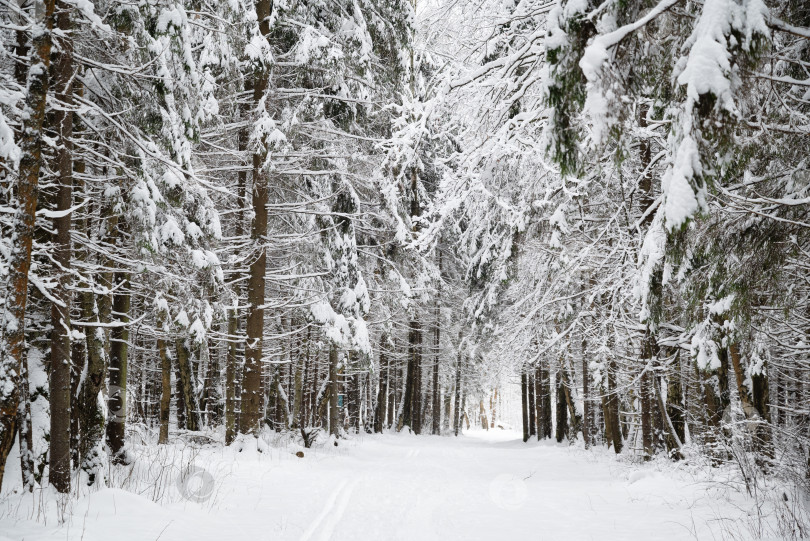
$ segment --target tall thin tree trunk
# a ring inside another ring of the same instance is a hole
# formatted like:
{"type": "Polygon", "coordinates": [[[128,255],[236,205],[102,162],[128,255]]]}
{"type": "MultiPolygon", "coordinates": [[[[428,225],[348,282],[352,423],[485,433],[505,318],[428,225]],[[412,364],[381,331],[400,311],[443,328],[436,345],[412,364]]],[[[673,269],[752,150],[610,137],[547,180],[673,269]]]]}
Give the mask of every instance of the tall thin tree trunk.
{"type": "Polygon", "coordinates": [[[556,393],[556,439],[558,443],[562,442],[569,435],[568,414],[568,406],[566,398],[566,388],[562,372],[564,368],[560,368],[555,379],[556,393]]]}
{"type": "Polygon", "coordinates": [[[388,401],[388,386],[389,370],[387,354],[383,350],[386,336],[384,333],[380,338],[380,351],[379,362],[380,366],[379,379],[379,387],[375,412],[374,425],[374,433],[381,433],[385,424],[385,420],[388,401]]]}
{"type": "Polygon", "coordinates": [[[299,428],[303,426],[302,421],[302,406],[304,378],[304,371],[309,353],[309,339],[307,336],[306,356],[301,355],[301,348],[298,348],[297,360],[294,371],[294,396],[293,403],[291,424],[293,428],[299,428]]]}
{"type": "MultiPolygon", "coordinates": [[[[34,490],[35,481],[33,447],[33,429],[32,424],[27,356],[27,350],[24,350],[19,364],[20,370],[18,378],[19,405],[16,425],[19,437],[20,461],[23,487],[30,492],[34,490]]],[[[17,39],[15,52],[19,59],[29,59],[28,35],[24,28],[26,23],[23,17],[14,17],[15,21],[19,26],[15,33],[17,39]]],[[[15,79],[22,88],[26,87],[27,67],[26,62],[18,61],[14,66],[15,79]]],[[[2,470],[5,462],[0,462],[0,488],[2,484],[2,470]]],[[[5,362],[5,354],[0,351],[0,363],[5,362]]],[[[4,426],[0,423],[0,430],[4,426]]],[[[0,439],[0,447],[2,444],[2,439],[0,439]]]]}
{"type": "Polygon", "coordinates": [[[73,114],[71,110],[73,72],[71,26],[71,10],[62,0],[57,2],[58,10],[56,21],[59,30],[58,51],[53,67],[55,97],[65,106],[55,109],[53,118],[57,141],[56,164],[58,171],[58,189],[56,197],[56,209],[58,216],[53,219],[55,233],[53,258],[57,280],[53,291],[51,345],[51,365],[49,394],[50,412],[49,482],[58,492],[65,493],[70,491],[71,459],[71,332],[70,314],[72,295],[70,291],[71,249],[71,215],[73,180],[72,134],[73,124],[73,114]]]}
{"type": "Polygon", "coordinates": [[[496,387],[493,391],[490,402],[490,407],[491,415],[490,424],[491,428],[495,428],[497,421],[498,405],[499,397],[498,388],[496,387]]]}
{"type": "MultiPolygon", "coordinates": [[[[84,381],[79,392],[76,414],[79,426],[79,454],[82,468],[88,473],[90,484],[95,481],[96,470],[100,467],[99,447],[104,435],[104,415],[99,403],[99,395],[107,376],[107,367],[108,361],[105,348],[104,332],[101,327],[85,327],[86,365],[84,381]]],[[[81,312],[83,321],[99,323],[99,313],[95,294],[91,291],[82,291],[81,296],[81,312]]]]}
{"type": "Polygon", "coordinates": [[[225,444],[229,445],[235,440],[237,427],[236,420],[237,399],[236,392],[236,384],[238,364],[237,340],[236,336],[238,331],[238,297],[234,296],[233,300],[234,304],[233,308],[228,312],[228,345],[226,363],[225,404],[225,444]]]}
{"type": "MultiPolygon", "coordinates": [[[[706,422],[706,442],[713,447],[717,456],[725,456],[725,451],[722,442],[727,436],[724,425],[724,416],[730,404],[730,394],[728,382],[729,357],[727,348],[719,348],[718,355],[720,366],[716,367],[709,366],[702,369],[697,367],[705,402],[706,422]]],[[[716,324],[722,325],[718,318],[716,324]]]]}
{"type": "Polygon", "coordinates": [[[20,396],[20,402],[18,412],[18,421],[17,421],[19,441],[21,469],[23,487],[30,492],[33,492],[35,481],[34,465],[33,442],[33,432],[31,410],[27,352],[24,352],[21,364],[21,371],[19,376],[20,384],[19,390],[20,396]]]}
{"type": "Polygon", "coordinates": [[[15,438],[20,397],[19,378],[23,371],[21,365],[25,357],[25,321],[28,293],[28,281],[36,216],[38,181],[42,160],[41,154],[43,130],[49,81],[48,74],[49,70],[54,18],[54,0],[42,0],[42,10],[37,10],[32,33],[32,49],[27,80],[22,129],[19,142],[21,153],[16,194],[16,212],[14,218],[13,233],[14,239],[8,278],[9,289],[6,295],[6,314],[3,324],[2,333],[5,343],[0,349],[0,388],[4,390],[0,395],[0,488],[2,485],[6,462],[15,438]]]}
{"type": "Polygon", "coordinates": [[[402,425],[409,426],[415,434],[421,433],[421,397],[422,393],[421,376],[421,325],[417,318],[413,318],[409,325],[410,330],[409,335],[409,359],[406,380],[405,402],[402,425]]]}
{"type": "Polygon", "coordinates": [[[129,461],[125,451],[125,425],[127,410],[126,394],[127,376],[127,363],[129,332],[130,290],[128,273],[122,272],[117,272],[114,277],[115,287],[112,309],[117,319],[117,324],[111,331],[109,378],[108,419],[106,430],[107,441],[114,463],[125,463],[129,461]]]}
{"type": "Polygon", "coordinates": [[[590,376],[588,367],[587,342],[583,337],[582,344],[582,365],[583,381],[582,390],[583,410],[582,429],[584,445],[587,450],[592,443],[592,416],[589,389],[589,380],[590,376]]]}
{"type": "Polygon", "coordinates": [[[619,454],[623,447],[623,439],[620,425],[619,412],[619,398],[616,389],[615,377],[616,369],[616,363],[612,359],[608,364],[608,369],[607,380],[608,386],[605,398],[605,420],[609,437],[613,444],[615,453],[619,454]]]}
{"type": "Polygon", "coordinates": [[[652,396],[649,369],[645,367],[639,380],[639,394],[641,409],[642,440],[644,460],[649,460],[654,454],[655,450],[653,444],[652,407],[652,396]]]}
{"type": "Polygon", "coordinates": [[[340,383],[338,380],[338,350],[334,344],[330,344],[329,355],[329,416],[330,434],[337,438],[340,436],[340,419],[338,407],[338,396],[340,392],[340,383]]]}
{"type": "MultiPolygon", "coordinates": [[[[240,429],[243,433],[250,433],[258,436],[262,418],[262,400],[264,395],[262,381],[262,363],[265,291],[266,257],[265,239],[267,234],[269,190],[267,175],[264,164],[267,156],[267,142],[263,139],[259,145],[259,149],[253,156],[253,179],[252,196],[253,216],[251,236],[256,253],[255,259],[251,262],[248,289],[247,341],[245,349],[245,361],[241,404],[240,429]]],[[[254,74],[253,92],[254,102],[257,106],[263,103],[269,79],[269,68],[263,65],[256,68],[254,74]]],[[[257,0],[255,5],[260,32],[265,38],[270,34],[271,0],[257,0]]]]}
{"type": "Polygon", "coordinates": [[[164,339],[158,337],[157,342],[157,346],[161,362],[161,387],[160,410],[159,414],[160,426],[158,444],[168,444],[168,437],[170,416],[171,394],[171,360],[169,356],[167,345],[164,339]]]}
{"type": "MultiPolygon", "coordinates": [[[[760,367],[757,373],[749,373],[740,354],[739,345],[733,342],[728,348],[734,370],[737,387],[743,411],[747,419],[754,425],[752,437],[755,449],[767,456],[772,457],[773,453],[770,422],[770,416],[768,392],[769,386],[767,371],[767,364],[760,367]],[[750,388],[746,381],[746,375],[750,375],[750,388]]],[[[797,384],[800,379],[796,379],[797,384]]]]}
{"type": "Polygon", "coordinates": [[[529,406],[528,377],[524,366],[521,373],[521,409],[522,417],[523,439],[524,442],[528,441],[530,436],[529,419],[529,406]]]}
{"type": "MultiPolygon", "coordinates": [[[[432,433],[436,435],[440,434],[441,430],[441,392],[439,382],[439,357],[437,353],[433,368],[433,379],[432,384],[433,388],[432,413],[432,433]]],[[[438,348],[438,337],[436,341],[438,348]]],[[[439,332],[437,326],[437,334],[439,332]]]]}
{"type": "Polygon", "coordinates": [[[183,402],[185,417],[185,429],[192,431],[200,430],[199,414],[197,405],[195,400],[194,381],[194,375],[191,363],[191,354],[185,338],[181,336],[176,339],[176,353],[179,377],[179,388],[181,392],[180,398],[183,402]]]}
{"type": "Polygon", "coordinates": [[[457,361],[455,381],[455,395],[454,399],[455,403],[454,420],[454,435],[458,436],[461,430],[461,401],[462,392],[461,388],[462,384],[462,364],[463,354],[461,348],[462,346],[460,338],[459,343],[459,349],[457,361]]]}
{"type": "MultiPolygon", "coordinates": [[[[432,432],[435,436],[441,434],[441,391],[439,382],[440,370],[441,334],[441,284],[440,282],[437,292],[435,311],[435,324],[434,345],[435,351],[434,355],[433,378],[433,382],[432,432]]],[[[442,256],[441,251],[438,251],[438,260],[439,280],[441,283],[442,262],[442,256]]]]}
{"type": "MultiPolygon", "coordinates": [[[[665,411],[665,418],[668,418],[672,426],[672,434],[682,444],[686,442],[686,426],[685,419],[686,405],[684,402],[684,392],[682,382],[682,372],[680,360],[680,353],[676,351],[674,365],[667,380],[667,385],[666,402],[664,407],[665,411]]],[[[673,452],[672,445],[668,443],[668,451],[673,452]]]]}
{"type": "Polygon", "coordinates": [[[386,427],[390,429],[395,426],[397,413],[396,411],[397,403],[397,396],[399,389],[399,379],[400,368],[399,363],[395,356],[388,360],[388,392],[386,422],[386,427]]]}
{"type": "Polygon", "coordinates": [[[479,414],[480,418],[481,426],[484,430],[489,430],[489,426],[487,418],[486,411],[483,398],[479,402],[479,414]]]}
{"type": "Polygon", "coordinates": [[[529,437],[536,436],[537,432],[536,404],[535,389],[535,380],[533,372],[529,367],[527,370],[527,390],[528,394],[527,398],[529,431],[529,437]]]}

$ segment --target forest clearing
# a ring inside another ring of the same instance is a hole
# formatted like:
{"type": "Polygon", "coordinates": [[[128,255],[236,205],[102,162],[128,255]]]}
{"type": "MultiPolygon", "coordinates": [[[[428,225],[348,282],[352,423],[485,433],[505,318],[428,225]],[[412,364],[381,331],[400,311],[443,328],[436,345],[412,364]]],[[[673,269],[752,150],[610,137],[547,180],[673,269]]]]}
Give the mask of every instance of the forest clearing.
{"type": "Polygon", "coordinates": [[[529,536],[535,539],[610,539],[615,540],[748,539],[757,531],[770,538],[778,531],[773,509],[759,509],[745,494],[733,471],[713,471],[710,465],[673,468],[666,462],[649,464],[617,463],[610,455],[542,441],[524,445],[518,432],[476,429],[461,439],[393,434],[361,436],[340,444],[308,449],[278,441],[264,453],[211,446],[194,449],[170,446],[161,453],[147,448],[136,463],[152,465],[148,474],[141,471],[125,481],[126,473],[111,482],[113,487],[89,492],[68,504],[60,521],[57,501],[28,494],[3,501],[0,510],[0,539],[105,541],[110,539],[218,541],[224,539],[280,540],[423,539],[510,539],[529,536]],[[178,484],[178,455],[203,472],[178,484]],[[160,477],[154,467],[161,463],[160,477]]]}

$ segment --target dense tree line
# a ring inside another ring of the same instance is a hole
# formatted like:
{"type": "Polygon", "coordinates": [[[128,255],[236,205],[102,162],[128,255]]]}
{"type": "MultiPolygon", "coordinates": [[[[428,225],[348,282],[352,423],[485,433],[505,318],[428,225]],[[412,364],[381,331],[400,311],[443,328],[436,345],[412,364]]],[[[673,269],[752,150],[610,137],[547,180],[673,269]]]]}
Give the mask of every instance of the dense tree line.
{"type": "Polygon", "coordinates": [[[498,5],[495,31],[456,5],[449,9],[482,33],[475,46],[461,40],[450,43],[456,58],[468,59],[446,80],[450,91],[441,100],[458,121],[461,152],[437,199],[454,212],[437,212],[439,221],[462,226],[460,240],[472,248],[468,277],[476,286],[468,300],[485,333],[498,337],[492,354],[515,357],[523,394],[524,438],[581,439],[587,445],[602,444],[646,458],[662,452],[675,459],[699,452],[719,462],[737,461],[752,480],[761,472],[784,474],[804,483],[810,478],[806,345],[805,255],[807,167],[808,6],[801,2],[720,1],[664,2],[526,2],[498,5]]]}
{"type": "Polygon", "coordinates": [[[524,439],[578,440],[640,457],[701,455],[799,479],[810,479],[807,249],[810,9],[799,0],[542,1],[419,4],[396,0],[357,0],[334,3],[190,0],[103,1],[17,0],[2,4],[3,57],[0,66],[0,273],[3,277],[0,361],[0,480],[16,438],[26,488],[46,481],[63,493],[75,482],[101,483],[105,463],[130,464],[129,438],[137,427],[160,445],[190,435],[262,449],[261,431],[270,429],[300,438],[308,446],[322,432],[339,439],[352,432],[459,433],[463,426],[496,427],[508,380],[521,388],[524,439]]]}

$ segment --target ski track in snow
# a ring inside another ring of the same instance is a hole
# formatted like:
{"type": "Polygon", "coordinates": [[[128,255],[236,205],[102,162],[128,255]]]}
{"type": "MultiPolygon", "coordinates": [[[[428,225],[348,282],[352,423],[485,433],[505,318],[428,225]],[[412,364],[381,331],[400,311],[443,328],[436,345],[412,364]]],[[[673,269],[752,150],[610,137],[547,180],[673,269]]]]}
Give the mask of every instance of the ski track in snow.
{"type": "Polygon", "coordinates": [[[319,540],[325,541],[331,538],[335,528],[345,512],[351,497],[351,495],[359,481],[350,482],[345,479],[339,486],[330,496],[321,512],[304,534],[300,538],[301,541],[308,541],[313,538],[314,533],[320,530],[319,540]],[[338,503],[337,509],[334,508],[337,501],[338,503]],[[323,522],[323,528],[320,527],[323,522]]]}
{"type": "MultiPolygon", "coordinates": [[[[643,465],[619,461],[606,448],[589,451],[548,442],[522,442],[516,432],[476,430],[460,438],[395,434],[359,436],[317,449],[306,449],[303,460],[293,456],[298,447],[272,447],[264,453],[212,447],[201,449],[194,463],[210,472],[217,485],[210,500],[202,502],[183,501],[173,486],[161,505],[150,501],[148,485],[138,486],[138,494],[119,489],[102,489],[73,501],[68,507],[68,523],[57,526],[55,503],[40,495],[33,498],[5,493],[0,498],[0,541],[19,540],[147,541],[298,540],[304,541],[353,540],[490,540],[524,538],[569,541],[595,539],[626,540],[723,539],[723,528],[736,524],[735,539],[746,539],[744,524],[753,504],[738,493],[706,478],[689,474],[664,460],[643,465]],[[46,501],[44,516],[31,501],[46,501]]],[[[7,479],[20,475],[18,471],[7,471],[7,479]]],[[[142,468],[154,467],[143,457],[142,468]]]]}

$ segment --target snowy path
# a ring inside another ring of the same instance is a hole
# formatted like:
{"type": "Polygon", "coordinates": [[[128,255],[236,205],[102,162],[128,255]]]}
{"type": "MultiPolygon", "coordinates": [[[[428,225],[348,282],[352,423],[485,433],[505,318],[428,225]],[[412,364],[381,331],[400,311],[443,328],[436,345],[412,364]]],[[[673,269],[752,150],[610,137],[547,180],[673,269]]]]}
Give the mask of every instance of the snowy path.
{"type": "Polygon", "coordinates": [[[195,463],[211,473],[215,483],[211,498],[199,503],[174,497],[174,503],[159,505],[142,496],[119,490],[104,490],[82,498],[70,511],[70,527],[57,527],[53,518],[47,526],[28,520],[15,521],[8,515],[24,516],[26,511],[13,496],[0,504],[0,539],[162,540],[315,540],[384,539],[388,540],[463,539],[639,539],[721,539],[719,516],[732,517],[741,513],[713,490],[664,464],[665,473],[658,472],[655,465],[639,466],[617,463],[606,451],[586,452],[550,444],[522,444],[517,434],[491,431],[458,438],[391,435],[359,438],[334,448],[309,451],[303,459],[294,457],[294,449],[276,448],[265,454],[243,452],[235,461],[230,450],[212,450],[197,457],[195,463]]]}

